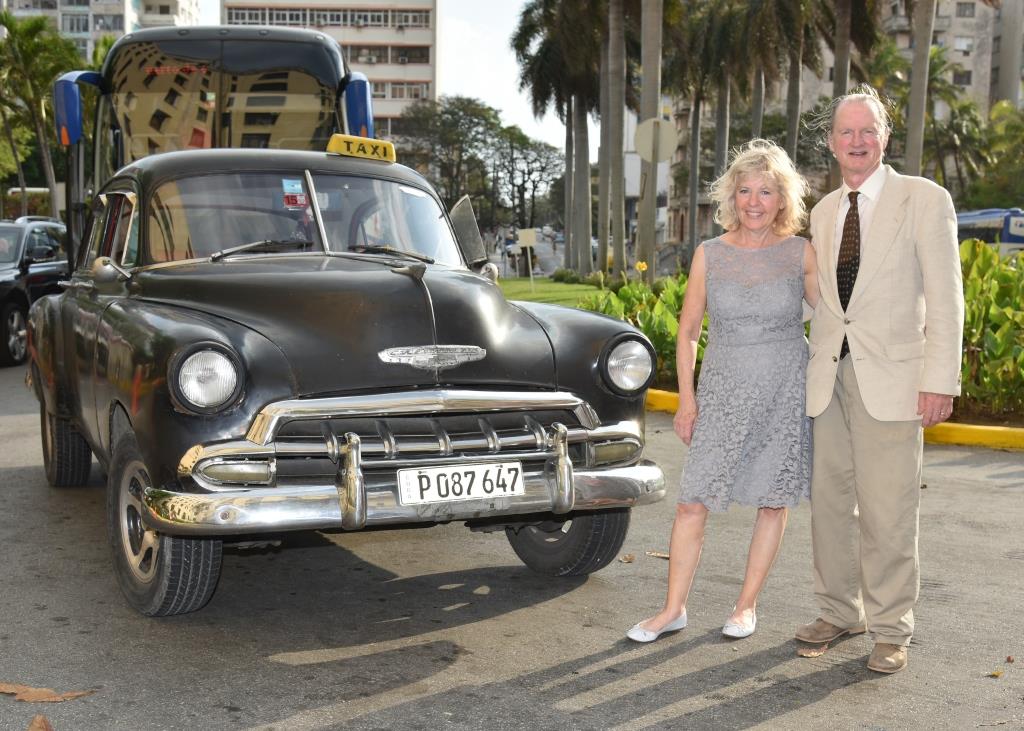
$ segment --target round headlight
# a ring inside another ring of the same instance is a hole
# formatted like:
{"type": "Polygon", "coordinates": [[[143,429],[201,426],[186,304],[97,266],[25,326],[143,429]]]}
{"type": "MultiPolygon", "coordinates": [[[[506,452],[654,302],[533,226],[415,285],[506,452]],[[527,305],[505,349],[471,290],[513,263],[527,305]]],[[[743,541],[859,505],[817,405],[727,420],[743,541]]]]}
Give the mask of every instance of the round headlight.
{"type": "Polygon", "coordinates": [[[622,341],[613,347],[608,355],[605,366],[606,374],[610,384],[616,389],[625,393],[633,393],[643,388],[647,383],[652,373],[654,365],[650,352],[640,341],[630,339],[622,341]]]}
{"type": "Polygon", "coordinates": [[[177,384],[182,398],[190,405],[199,409],[212,409],[223,405],[235,395],[238,384],[238,373],[235,363],[224,353],[213,350],[201,350],[191,354],[182,361],[178,370],[177,384]]]}

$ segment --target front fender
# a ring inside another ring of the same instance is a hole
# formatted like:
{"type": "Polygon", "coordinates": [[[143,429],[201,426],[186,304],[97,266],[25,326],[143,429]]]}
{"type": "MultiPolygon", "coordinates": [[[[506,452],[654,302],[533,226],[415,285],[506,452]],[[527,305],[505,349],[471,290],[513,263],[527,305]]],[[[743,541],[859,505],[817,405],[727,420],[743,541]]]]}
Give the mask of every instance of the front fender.
{"type": "Polygon", "coordinates": [[[643,425],[645,391],[628,398],[615,393],[608,387],[600,370],[601,355],[611,342],[625,335],[634,335],[647,342],[647,338],[630,324],[604,315],[555,305],[518,301],[511,304],[530,314],[546,331],[555,351],[557,388],[572,392],[586,399],[597,412],[603,423],[621,420],[635,420],[643,425]]]}
{"type": "Polygon", "coordinates": [[[123,409],[132,426],[145,462],[156,486],[176,481],[176,465],[186,450],[196,444],[244,437],[253,416],[268,402],[297,396],[296,382],[289,363],[279,349],[261,334],[238,323],[194,310],[128,299],[115,303],[105,311],[98,336],[96,366],[96,402],[102,451],[108,456],[111,451],[112,419],[117,408],[123,409]],[[195,414],[175,406],[170,393],[168,367],[174,355],[184,348],[200,342],[212,342],[234,350],[241,363],[243,386],[239,399],[216,414],[195,414]]]}
{"type": "Polygon", "coordinates": [[[58,394],[62,385],[58,379],[65,378],[67,371],[62,366],[62,341],[61,337],[59,295],[50,295],[39,299],[29,308],[28,323],[28,344],[29,368],[34,381],[36,394],[40,395],[47,411],[65,417],[69,415],[66,404],[60,403],[58,394]]]}

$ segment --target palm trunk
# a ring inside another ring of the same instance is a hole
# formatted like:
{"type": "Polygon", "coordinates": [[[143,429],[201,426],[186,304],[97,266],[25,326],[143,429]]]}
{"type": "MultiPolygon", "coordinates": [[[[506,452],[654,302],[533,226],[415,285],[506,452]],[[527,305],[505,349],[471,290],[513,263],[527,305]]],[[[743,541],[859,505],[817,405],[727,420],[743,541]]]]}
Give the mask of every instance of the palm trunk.
{"type": "Polygon", "coordinates": [[[802,63],[804,35],[801,31],[790,56],[789,75],[787,87],[787,130],[785,148],[791,159],[796,164],[801,113],[802,79],[802,63]]]}
{"type": "Polygon", "coordinates": [[[21,190],[20,209],[20,216],[28,215],[28,202],[27,185],[22,164],[20,160],[19,149],[4,108],[0,105],[0,121],[2,123],[4,134],[11,149],[12,154],[12,158],[15,164],[18,183],[21,190]]]}
{"type": "Polygon", "coordinates": [[[573,246],[573,206],[574,178],[573,174],[574,162],[574,143],[573,128],[574,122],[572,97],[566,99],[565,118],[565,162],[564,185],[564,204],[563,221],[564,225],[563,248],[563,267],[567,269],[573,268],[572,250],[573,246]]]}
{"type": "Polygon", "coordinates": [[[574,245],[578,272],[582,275],[589,274],[592,270],[591,261],[591,189],[587,116],[586,107],[578,96],[574,104],[573,114],[575,143],[574,186],[573,206],[575,210],[574,223],[574,245]]]}
{"type": "Polygon", "coordinates": [[[688,235],[688,257],[691,262],[698,243],[699,194],[700,182],[699,178],[700,162],[700,113],[702,97],[699,89],[694,95],[690,114],[691,132],[689,150],[690,165],[688,186],[689,190],[688,235]]]}
{"type": "Polygon", "coordinates": [[[926,102],[931,44],[936,6],[936,0],[918,0],[914,7],[913,28],[914,44],[911,77],[911,86],[907,117],[907,140],[905,154],[905,171],[911,175],[921,175],[926,112],[926,102]]]}
{"type": "Polygon", "coordinates": [[[753,73],[753,83],[751,113],[752,117],[751,122],[751,137],[755,139],[761,137],[764,109],[765,85],[765,78],[762,66],[757,66],[753,73]]]}
{"type": "MultiPolygon", "coordinates": [[[[720,79],[717,97],[716,120],[715,165],[714,175],[716,179],[724,173],[728,160],[730,105],[730,76],[723,70],[722,78],[720,79]]],[[[716,234],[721,232],[720,228],[716,223],[715,228],[716,234]]]]}
{"type": "MultiPolygon", "coordinates": [[[[846,94],[848,89],[850,60],[852,0],[835,0],[835,26],[834,55],[833,97],[837,98],[846,94]]],[[[839,187],[840,176],[838,165],[833,161],[830,166],[829,179],[830,190],[839,187]]]]}
{"type": "Polygon", "coordinates": [[[598,239],[597,270],[603,272],[607,272],[609,221],[609,202],[610,158],[613,153],[609,143],[610,134],[609,67],[609,43],[607,33],[602,43],[600,70],[601,79],[600,92],[600,131],[598,205],[598,239]]]}
{"type": "Polygon", "coordinates": [[[624,167],[624,124],[626,64],[624,42],[623,0],[609,0],[609,151],[611,156],[610,179],[611,232],[613,252],[613,273],[617,276],[626,271],[625,240],[624,167]]]}
{"type": "MultiPolygon", "coordinates": [[[[641,115],[642,121],[660,116],[662,35],[662,0],[643,0],[641,21],[642,47],[641,51],[643,74],[641,94],[641,115]]],[[[649,284],[653,284],[656,273],[656,214],[658,165],[657,161],[641,161],[641,194],[637,224],[637,259],[646,263],[647,269],[640,276],[649,284]]]]}
{"type": "Polygon", "coordinates": [[[60,203],[49,143],[49,136],[46,132],[43,122],[42,110],[31,109],[31,114],[33,123],[39,143],[39,149],[44,172],[49,192],[51,216],[59,220],[60,203]]]}

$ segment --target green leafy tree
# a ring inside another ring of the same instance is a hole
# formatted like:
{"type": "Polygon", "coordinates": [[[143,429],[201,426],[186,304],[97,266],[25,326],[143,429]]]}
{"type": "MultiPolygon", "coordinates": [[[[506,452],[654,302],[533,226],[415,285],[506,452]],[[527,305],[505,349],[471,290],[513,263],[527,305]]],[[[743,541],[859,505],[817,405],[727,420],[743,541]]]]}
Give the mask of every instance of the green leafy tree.
{"type": "Polygon", "coordinates": [[[1010,102],[1003,100],[994,105],[990,112],[987,130],[988,160],[983,172],[970,183],[963,203],[967,208],[1019,207],[1024,199],[1024,158],[1020,155],[1024,147],[1024,110],[1018,109],[1010,102]]]}
{"type": "Polygon", "coordinates": [[[51,110],[51,85],[58,75],[75,67],[81,60],[73,43],[59,34],[46,17],[18,18],[6,10],[0,14],[0,24],[6,31],[6,36],[0,43],[0,66],[10,71],[6,87],[13,99],[25,109],[35,134],[44,174],[50,192],[51,214],[55,217],[60,213],[56,179],[50,145],[56,139],[51,110]]]}

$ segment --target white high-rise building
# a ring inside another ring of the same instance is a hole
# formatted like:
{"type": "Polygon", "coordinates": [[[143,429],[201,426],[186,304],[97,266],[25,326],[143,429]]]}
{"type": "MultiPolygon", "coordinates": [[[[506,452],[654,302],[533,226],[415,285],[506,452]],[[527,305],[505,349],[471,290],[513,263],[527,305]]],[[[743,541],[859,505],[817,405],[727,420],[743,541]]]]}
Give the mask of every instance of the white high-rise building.
{"type": "Polygon", "coordinates": [[[400,134],[399,117],[408,105],[420,99],[436,99],[437,75],[436,43],[437,39],[437,0],[403,0],[396,2],[377,0],[278,0],[272,4],[261,0],[222,0],[221,22],[230,25],[261,25],[298,27],[318,30],[340,42],[351,69],[365,73],[372,85],[376,136],[384,137],[400,134]]]}
{"type": "Polygon", "coordinates": [[[17,17],[40,16],[51,17],[56,28],[75,43],[84,58],[90,59],[97,41],[104,36],[120,37],[126,33],[143,28],[170,25],[196,25],[199,17],[199,0],[2,0],[3,7],[17,17]]]}

